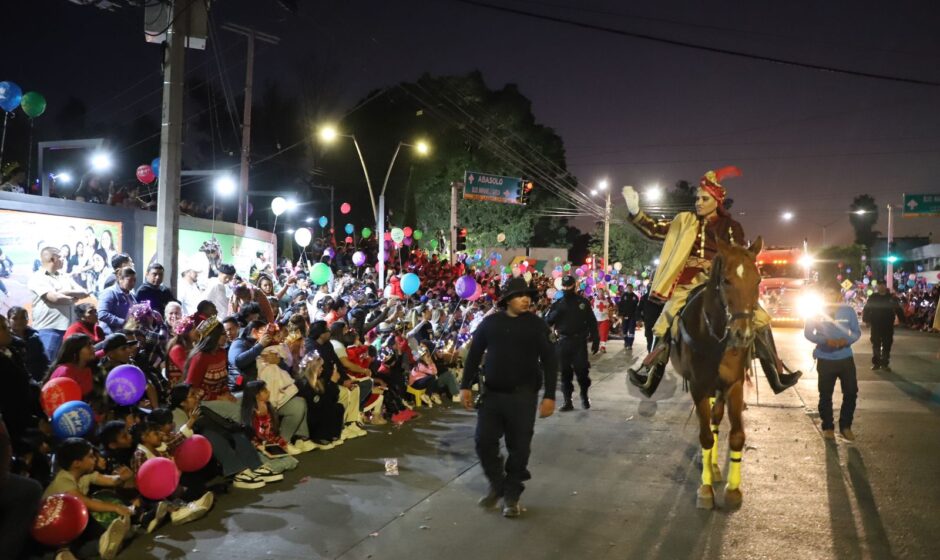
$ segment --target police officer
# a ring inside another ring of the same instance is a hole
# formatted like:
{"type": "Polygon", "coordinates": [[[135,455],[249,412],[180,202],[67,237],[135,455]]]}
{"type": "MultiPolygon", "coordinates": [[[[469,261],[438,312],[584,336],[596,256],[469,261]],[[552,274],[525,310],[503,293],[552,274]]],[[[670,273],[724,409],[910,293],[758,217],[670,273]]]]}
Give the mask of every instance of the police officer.
{"type": "Polygon", "coordinates": [[[589,301],[576,292],[577,281],[573,276],[568,275],[562,278],[563,297],[553,304],[546,317],[548,324],[554,327],[559,337],[556,346],[561,373],[564,403],[560,411],[573,411],[572,397],[573,389],[573,372],[577,377],[583,409],[591,408],[588,393],[591,382],[589,375],[590,365],[588,359],[586,345],[589,336],[592,341],[592,354],[598,354],[600,341],[597,323],[589,301]]]}
{"type": "Polygon", "coordinates": [[[897,299],[893,294],[889,292],[885,283],[879,283],[876,292],[869,297],[863,309],[862,320],[870,326],[872,349],[872,370],[882,369],[890,373],[890,354],[893,342],[895,316],[900,321],[904,320],[903,312],[897,299]]]}
{"type": "Polygon", "coordinates": [[[624,347],[627,349],[632,349],[635,337],[639,300],[633,289],[633,284],[626,284],[624,292],[620,294],[620,299],[617,306],[617,310],[622,322],[622,331],[624,339],[624,347]]]}
{"type": "Polygon", "coordinates": [[[546,323],[529,309],[537,294],[522,278],[511,278],[504,287],[498,305],[503,310],[485,317],[475,331],[466,360],[460,393],[461,401],[467,410],[475,409],[470,387],[479,379],[479,367],[485,351],[486,357],[481,384],[483,392],[478,413],[476,432],[476,450],[484,472],[490,484],[490,492],[478,502],[482,507],[493,508],[502,497],[504,517],[518,517],[521,513],[519,499],[524,487],[523,482],[532,477],[527,469],[537,408],[540,417],[547,417],[553,414],[557,376],[557,366],[546,323]],[[500,440],[504,435],[508,456],[504,465],[500,454],[500,440]],[[542,401],[537,400],[544,373],[544,388],[542,401]]]}

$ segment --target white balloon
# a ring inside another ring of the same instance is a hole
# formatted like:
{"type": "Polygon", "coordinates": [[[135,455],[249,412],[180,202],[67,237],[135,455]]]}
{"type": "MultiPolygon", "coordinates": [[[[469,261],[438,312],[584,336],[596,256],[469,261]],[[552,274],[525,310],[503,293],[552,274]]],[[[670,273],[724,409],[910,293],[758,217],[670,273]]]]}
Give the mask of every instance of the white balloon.
{"type": "Polygon", "coordinates": [[[619,272],[622,269],[622,265],[623,266],[621,262],[616,262],[613,266],[615,270],[619,272]]]}
{"type": "Polygon", "coordinates": [[[523,274],[523,276],[524,280],[528,283],[531,282],[532,278],[532,273],[528,271],[523,274]]]}
{"type": "Polygon", "coordinates": [[[499,233],[497,236],[497,240],[499,243],[503,243],[506,239],[506,237],[505,233],[499,233]]]}
{"type": "Polygon", "coordinates": [[[310,229],[306,228],[300,228],[295,231],[294,236],[296,243],[302,247],[306,248],[310,243],[312,239],[312,235],[310,229]]]}
{"type": "Polygon", "coordinates": [[[275,197],[272,201],[271,206],[272,212],[276,215],[274,216],[279,216],[285,212],[288,208],[288,203],[286,199],[282,197],[275,197]]]}
{"type": "Polygon", "coordinates": [[[554,283],[555,289],[559,290],[563,289],[562,281],[562,277],[559,277],[555,279],[554,283]]]}

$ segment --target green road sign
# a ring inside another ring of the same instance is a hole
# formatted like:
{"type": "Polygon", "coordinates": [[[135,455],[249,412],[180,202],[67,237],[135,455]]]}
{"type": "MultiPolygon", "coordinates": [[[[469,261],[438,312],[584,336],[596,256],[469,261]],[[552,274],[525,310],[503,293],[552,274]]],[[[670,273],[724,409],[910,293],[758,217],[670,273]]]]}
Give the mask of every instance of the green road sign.
{"type": "Polygon", "coordinates": [[[940,194],[904,194],[903,199],[903,207],[902,216],[907,217],[940,216],[940,194]]]}
{"type": "Polygon", "coordinates": [[[465,175],[464,193],[462,198],[472,200],[480,200],[513,204],[519,204],[519,197],[522,192],[523,178],[510,177],[467,171],[465,175]]]}

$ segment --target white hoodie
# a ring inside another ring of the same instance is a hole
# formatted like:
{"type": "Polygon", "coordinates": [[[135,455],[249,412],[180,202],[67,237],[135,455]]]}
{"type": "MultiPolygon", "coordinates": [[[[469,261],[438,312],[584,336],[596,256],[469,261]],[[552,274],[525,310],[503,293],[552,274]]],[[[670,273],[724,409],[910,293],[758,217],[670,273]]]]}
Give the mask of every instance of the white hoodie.
{"type": "Polygon", "coordinates": [[[270,394],[270,402],[276,408],[280,408],[298,393],[298,389],[289,373],[277,364],[269,364],[264,361],[263,356],[272,354],[276,354],[281,359],[288,363],[291,361],[291,355],[285,344],[276,344],[264,349],[256,362],[259,380],[264,381],[270,394]]]}

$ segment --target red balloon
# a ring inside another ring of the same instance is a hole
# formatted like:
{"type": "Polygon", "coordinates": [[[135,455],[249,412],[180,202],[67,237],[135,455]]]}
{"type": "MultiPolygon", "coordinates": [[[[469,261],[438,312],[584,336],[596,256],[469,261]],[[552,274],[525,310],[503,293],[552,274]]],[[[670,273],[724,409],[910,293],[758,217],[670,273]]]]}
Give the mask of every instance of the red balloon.
{"type": "Polygon", "coordinates": [[[145,164],[138,167],[136,171],[136,175],[139,181],[146,184],[152,183],[156,177],[151,166],[152,165],[145,164]]]}
{"type": "Polygon", "coordinates": [[[174,452],[174,457],[176,465],[182,472],[194,472],[200,470],[208,464],[212,456],[212,446],[208,439],[201,435],[196,434],[186,439],[174,452]]]}
{"type": "Polygon", "coordinates": [[[51,417],[56,409],[63,404],[68,402],[81,400],[82,396],[81,388],[75,380],[66,377],[52,378],[44,385],[41,391],[41,401],[42,407],[47,416],[51,417]]]}
{"type": "Polygon", "coordinates": [[[353,238],[351,236],[347,236],[345,240],[345,243],[349,244],[353,244],[354,242],[353,238]]]}
{"type": "Polygon", "coordinates": [[[412,228],[406,226],[406,227],[403,228],[403,232],[406,238],[407,237],[411,237],[413,233],[413,232],[412,228]]]}
{"type": "Polygon", "coordinates": [[[152,500],[163,500],[172,494],[178,486],[180,473],[173,461],[166,458],[157,457],[146,460],[139,470],[136,477],[138,489],[141,495],[152,500]]]}
{"type": "Polygon", "coordinates": [[[390,241],[391,239],[391,233],[387,231],[386,231],[384,235],[384,240],[386,241],[390,241]]]}
{"type": "Polygon", "coordinates": [[[89,519],[89,514],[85,505],[78,497],[64,493],[50,496],[44,499],[31,528],[31,535],[36,541],[51,547],[57,547],[65,545],[81,535],[87,526],[89,519]]]}
{"type": "Polygon", "coordinates": [[[340,208],[342,214],[348,214],[351,210],[351,205],[348,203],[343,203],[340,208]]]}

